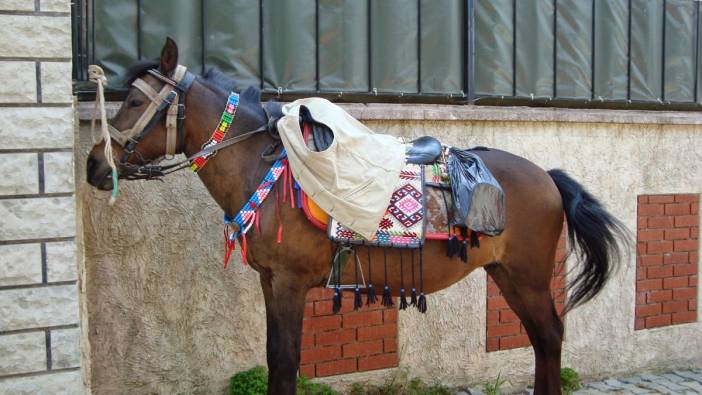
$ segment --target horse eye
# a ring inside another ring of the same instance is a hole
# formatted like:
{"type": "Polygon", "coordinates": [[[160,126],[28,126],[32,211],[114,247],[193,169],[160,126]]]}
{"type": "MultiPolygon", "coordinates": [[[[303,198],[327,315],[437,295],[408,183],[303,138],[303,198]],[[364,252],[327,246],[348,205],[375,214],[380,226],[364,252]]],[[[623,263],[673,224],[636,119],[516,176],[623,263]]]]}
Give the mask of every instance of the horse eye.
{"type": "Polygon", "coordinates": [[[138,107],[142,105],[143,103],[144,102],[138,99],[132,99],[131,101],[130,99],[129,105],[132,107],[138,107]]]}

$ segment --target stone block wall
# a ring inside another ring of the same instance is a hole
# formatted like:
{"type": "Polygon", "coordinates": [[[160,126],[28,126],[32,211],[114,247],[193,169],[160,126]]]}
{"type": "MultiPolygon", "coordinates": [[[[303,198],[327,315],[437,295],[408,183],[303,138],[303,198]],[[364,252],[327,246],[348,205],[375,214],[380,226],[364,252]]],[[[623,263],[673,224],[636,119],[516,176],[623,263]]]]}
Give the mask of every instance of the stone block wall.
{"type": "Polygon", "coordinates": [[[83,393],[80,365],[75,233],[76,234],[73,155],[74,120],[71,67],[71,31],[70,2],[66,0],[0,0],[0,25],[4,26],[0,39],[0,73],[3,77],[0,93],[0,160],[4,164],[0,185],[0,322],[0,393],[83,393]]]}

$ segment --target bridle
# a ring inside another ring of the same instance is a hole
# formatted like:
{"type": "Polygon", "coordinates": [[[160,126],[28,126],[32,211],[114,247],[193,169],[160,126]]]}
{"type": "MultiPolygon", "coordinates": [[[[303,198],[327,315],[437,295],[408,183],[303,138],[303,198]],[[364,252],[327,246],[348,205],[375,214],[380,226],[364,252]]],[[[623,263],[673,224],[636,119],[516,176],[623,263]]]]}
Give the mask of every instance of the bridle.
{"type": "Polygon", "coordinates": [[[185,135],[184,124],[186,108],[184,102],[185,97],[195,79],[195,75],[187,71],[186,66],[178,65],[175,70],[172,78],[166,76],[155,69],[148,70],[147,73],[165,84],[158,92],[142,79],[138,77],[131,85],[141,91],[150,101],[149,105],[132,127],[121,131],[109,125],[110,137],[123,148],[124,153],[120,159],[120,177],[130,180],[141,179],[147,180],[160,179],[166,175],[182,169],[190,167],[192,162],[199,157],[210,156],[222,149],[247,139],[260,132],[268,131],[275,139],[280,140],[275,131],[275,124],[265,106],[264,111],[268,121],[259,128],[226,139],[216,144],[207,144],[198,152],[182,161],[164,166],[150,163],[134,165],[128,162],[133,153],[139,154],[136,147],[154,128],[166,115],[166,147],[165,158],[170,159],[178,153],[183,151],[185,135]]]}

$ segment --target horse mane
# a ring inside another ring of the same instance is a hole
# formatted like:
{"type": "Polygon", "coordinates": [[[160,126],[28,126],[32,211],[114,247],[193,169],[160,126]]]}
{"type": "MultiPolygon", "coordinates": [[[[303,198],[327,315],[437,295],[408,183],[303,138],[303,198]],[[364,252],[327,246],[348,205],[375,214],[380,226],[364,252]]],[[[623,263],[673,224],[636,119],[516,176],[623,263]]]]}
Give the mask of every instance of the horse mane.
{"type": "MultiPolygon", "coordinates": [[[[226,94],[232,91],[240,92],[242,88],[238,82],[215,67],[209,67],[203,74],[199,76],[199,80],[211,88],[226,94]]],[[[129,87],[137,79],[144,75],[150,70],[159,68],[159,60],[143,60],[137,62],[128,68],[124,76],[125,87],[129,87]]]]}

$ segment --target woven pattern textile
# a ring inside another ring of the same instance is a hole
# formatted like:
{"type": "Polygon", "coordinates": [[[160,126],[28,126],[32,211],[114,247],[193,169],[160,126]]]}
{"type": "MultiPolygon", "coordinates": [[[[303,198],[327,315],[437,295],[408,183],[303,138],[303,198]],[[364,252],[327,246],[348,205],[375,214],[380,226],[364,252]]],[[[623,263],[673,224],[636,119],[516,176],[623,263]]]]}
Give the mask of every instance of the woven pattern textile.
{"type": "Polygon", "coordinates": [[[343,243],[372,245],[376,246],[408,248],[420,248],[423,244],[425,231],[426,213],[424,183],[424,169],[423,165],[406,164],[400,174],[400,182],[393,193],[389,204],[372,239],[368,240],[345,226],[333,218],[329,220],[328,234],[331,240],[343,243]]]}

